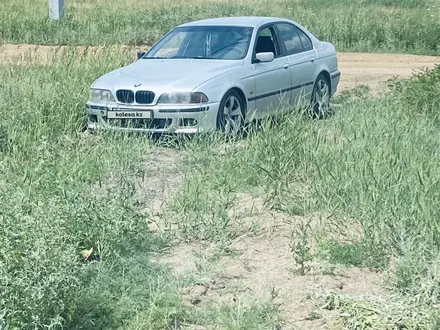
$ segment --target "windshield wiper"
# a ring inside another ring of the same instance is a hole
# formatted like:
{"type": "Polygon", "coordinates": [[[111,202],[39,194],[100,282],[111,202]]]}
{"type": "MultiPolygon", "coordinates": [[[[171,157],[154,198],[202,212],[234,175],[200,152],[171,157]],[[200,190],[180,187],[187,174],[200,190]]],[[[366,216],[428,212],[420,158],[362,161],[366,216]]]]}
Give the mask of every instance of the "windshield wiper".
{"type": "Polygon", "coordinates": [[[173,57],[168,58],[170,59],[209,59],[208,57],[200,56],[175,56],[173,57]]]}
{"type": "Polygon", "coordinates": [[[227,45],[211,53],[211,56],[225,49],[235,45],[238,44],[243,43],[247,43],[247,41],[237,41],[239,42],[235,42],[227,45]]]}
{"type": "Polygon", "coordinates": [[[174,56],[170,57],[146,57],[141,59],[209,59],[208,57],[198,56],[188,57],[190,56],[174,56]]]}
{"type": "Polygon", "coordinates": [[[210,59],[209,57],[201,56],[190,56],[188,57],[181,57],[179,58],[186,59],[210,59]]]}

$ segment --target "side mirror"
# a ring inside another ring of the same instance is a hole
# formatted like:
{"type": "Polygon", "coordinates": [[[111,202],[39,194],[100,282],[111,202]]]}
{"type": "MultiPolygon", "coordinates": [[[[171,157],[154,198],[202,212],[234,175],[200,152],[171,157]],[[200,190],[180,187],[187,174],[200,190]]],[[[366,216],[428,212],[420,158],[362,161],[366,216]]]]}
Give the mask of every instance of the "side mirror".
{"type": "Polygon", "coordinates": [[[142,51],[138,51],[137,54],[137,59],[141,59],[145,54],[147,52],[142,51]]]}
{"type": "Polygon", "coordinates": [[[270,62],[274,60],[274,53],[272,52],[261,52],[256,54],[256,58],[257,62],[270,62]]]}

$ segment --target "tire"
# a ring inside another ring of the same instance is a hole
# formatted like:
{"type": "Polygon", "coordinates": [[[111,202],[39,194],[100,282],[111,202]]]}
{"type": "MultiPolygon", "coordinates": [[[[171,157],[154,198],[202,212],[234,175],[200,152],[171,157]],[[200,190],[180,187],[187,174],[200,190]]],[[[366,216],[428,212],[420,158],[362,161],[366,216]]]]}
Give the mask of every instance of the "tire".
{"type": "Polygon", "coordinates": [[[325,75],[321,73],[318,76],[315,82],[312,94],[311,107],[311,113],[312,117],[318,119],[322,119],[330,114],[330,102],[331,94],[330,83],[328,79],[325,75]]]}
{"type": "Polygon", "coordinates": [[[224,96],[220,103],[217,116],[217,129],[223,132],[227,135],[234,136],[239,134],[243,131],[245,115],[245,103],[243,99],[237,91],[233,90],[229,90],[224,96]]]}

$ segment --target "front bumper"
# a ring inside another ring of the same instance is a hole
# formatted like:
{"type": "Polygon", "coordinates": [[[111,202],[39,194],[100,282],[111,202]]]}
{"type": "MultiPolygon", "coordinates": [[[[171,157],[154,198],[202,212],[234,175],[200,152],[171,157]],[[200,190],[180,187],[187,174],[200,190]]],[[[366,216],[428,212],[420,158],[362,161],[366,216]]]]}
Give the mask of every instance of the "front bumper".
{"type": "Polygon", "coordinates": [[[219,106],[219,102],[210,103],[201,105],[168,105],[154,106],[122,105],[115,103],[105,105],[88,102],[86,106],[87,122],[87,128],[92,131],[103,130],[115,130],[135,132],[166,133],[182,133],[186,134],[201,133],[215,131],[217,127],[217,114],[219,106]],[[143,111],[150,111],[152,118],[144,119],[130,119],[126,118],[120,119],[112,119],[108,118],[108,113],[112,111],[126,111],[130,112],[143,111]]]}

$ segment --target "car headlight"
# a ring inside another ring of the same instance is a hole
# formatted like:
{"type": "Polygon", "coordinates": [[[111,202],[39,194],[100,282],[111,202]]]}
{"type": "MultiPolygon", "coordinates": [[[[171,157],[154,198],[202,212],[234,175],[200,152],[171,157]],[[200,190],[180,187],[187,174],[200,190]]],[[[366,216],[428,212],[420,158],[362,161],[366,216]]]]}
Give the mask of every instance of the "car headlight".
{"type": "Polygon", "coordinates": [[[195,92],[193,93],[166,93],[161,95],[158,101],[158,103],[164,103],[173,104],[177,103],[184,104],[193,104],[206,103],[209,101],[207,96],[203,93],[199,92],[195,92]]]}
{"type": "Polygon", "coordinates": [[[91,89],[90,92],[90,100],[93,101],[98,101],[105,102],[114,101],[113,95],[112,95],[111,91],[102,89],[91,89]]]}

